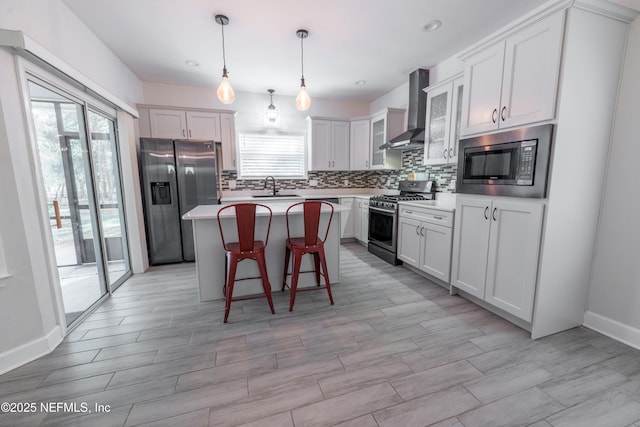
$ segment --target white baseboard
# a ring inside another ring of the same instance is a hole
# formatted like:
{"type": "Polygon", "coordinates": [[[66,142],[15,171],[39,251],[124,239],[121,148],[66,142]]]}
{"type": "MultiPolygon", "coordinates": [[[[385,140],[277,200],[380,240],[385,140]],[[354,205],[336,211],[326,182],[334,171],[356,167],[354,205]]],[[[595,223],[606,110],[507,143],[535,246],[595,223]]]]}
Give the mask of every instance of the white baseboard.
{"type": "Polygon", "coordinates": [[[617,321],[589,311],[585,313],[583,326],[584,326],[621,342],[637,349],[640,349],[640,329],[632,327],[617,321]]]}
{"type": "Polygon", "coordinates": [[[12,370],[51,352],[63,339],[62,330],[60,326],[56,326],[46,335],[7,351],[0,353],[0,375],[12,370]]]}

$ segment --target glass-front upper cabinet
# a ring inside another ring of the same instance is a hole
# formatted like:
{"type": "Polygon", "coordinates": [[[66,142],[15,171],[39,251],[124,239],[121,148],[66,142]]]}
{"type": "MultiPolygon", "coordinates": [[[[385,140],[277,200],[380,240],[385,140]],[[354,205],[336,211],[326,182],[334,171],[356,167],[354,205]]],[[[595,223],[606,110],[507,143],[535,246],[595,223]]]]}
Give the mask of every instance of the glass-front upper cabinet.
{"type": "Polygon", "coordinates": [[[380,146],[387,143],[390,139],[398,135],[404,131],[404,121],[405,109],[388,108],[376,114],[371,119],[371,124],[370,139],[371,143],[370,156],[370,169],[401,169],[401,151],[397,150],[381,149],[380,146]]]}
{"type": "Polygon", "coordinates": [[[434,85],[428,88],[426,121],[424,163],[426,165],[457,163],[458,142],[460,133],[460,121],[462,109],[463,77],[461,75],[434,85]]]}

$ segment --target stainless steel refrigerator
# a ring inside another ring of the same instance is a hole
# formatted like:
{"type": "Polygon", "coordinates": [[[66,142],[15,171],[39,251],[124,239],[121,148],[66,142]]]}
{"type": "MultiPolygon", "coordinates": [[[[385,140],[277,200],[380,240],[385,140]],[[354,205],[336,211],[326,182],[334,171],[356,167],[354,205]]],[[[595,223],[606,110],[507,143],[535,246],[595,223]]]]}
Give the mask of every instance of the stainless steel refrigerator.
{"type": "Polygon", "coordinates": [[[149,257],[151,265],[195,260],[193,233],[191,221],[182,220],[182,215],[199,205],[219,204],[217,180],[217,161],[214,141],[194,141],[148,138],[140,138],[139,159],[149,257]]]}

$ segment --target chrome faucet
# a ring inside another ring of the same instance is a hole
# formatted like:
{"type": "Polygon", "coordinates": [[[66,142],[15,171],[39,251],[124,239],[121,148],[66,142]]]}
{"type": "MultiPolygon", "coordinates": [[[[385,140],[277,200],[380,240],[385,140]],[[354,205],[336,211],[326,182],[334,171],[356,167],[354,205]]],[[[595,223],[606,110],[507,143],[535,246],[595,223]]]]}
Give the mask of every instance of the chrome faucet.
{"type": "Polygon", "coordinates": [[[264,183],[263,190],[267,188],[267,184],[269,179],[271,179],[273,183],[273,196],[276,196],[277,191],[276,188],[276,182],[274,177],[272,176],[267,176],[264,183]]]}

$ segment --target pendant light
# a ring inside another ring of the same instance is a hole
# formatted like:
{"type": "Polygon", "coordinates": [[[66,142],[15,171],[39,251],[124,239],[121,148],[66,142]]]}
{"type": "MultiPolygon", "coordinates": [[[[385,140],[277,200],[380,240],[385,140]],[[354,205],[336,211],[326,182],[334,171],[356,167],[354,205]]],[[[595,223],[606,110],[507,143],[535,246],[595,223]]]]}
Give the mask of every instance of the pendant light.
{"type": "Polygon", "coordinates": [[[279,113],[277,108],[276,107],[273,103],[273,93],[276,91],[273,89],[268,89],[268,93],[270,94],[270,104],[269,104],[265,113],[266,121],[267,119],[267,124],[272,126],[276,125],[279,113]]]}
{"type": "Polygon", "coordinates": [[[220,102],[224,104],[232,104],[235,98],[235,94],[228,80],[228,75],[226,65],[225,45],[224,40],[224,26],[229,24],[229,19],[227,16],[218,14],[220,15],[215,15],[215,21],[221,25],[222,33],[222,40],[223,62],[223,69],[222,80],[217,90],[217,96],[220,102]]]}
{"type": "Polygon", "coordinates": [[[296,98],[296,104],[297,108],[301,111],[305,111],[309,109],[311,104],[311,100],[307,92],[305,83],[304,74],[304,61],[303,40],[308,37],[308,31],[303,29],[299,29],[296,33],[297,37],[301,39],[301,62],[302,66],[301,68],[302,72],[300,89],[296,98]]]}

